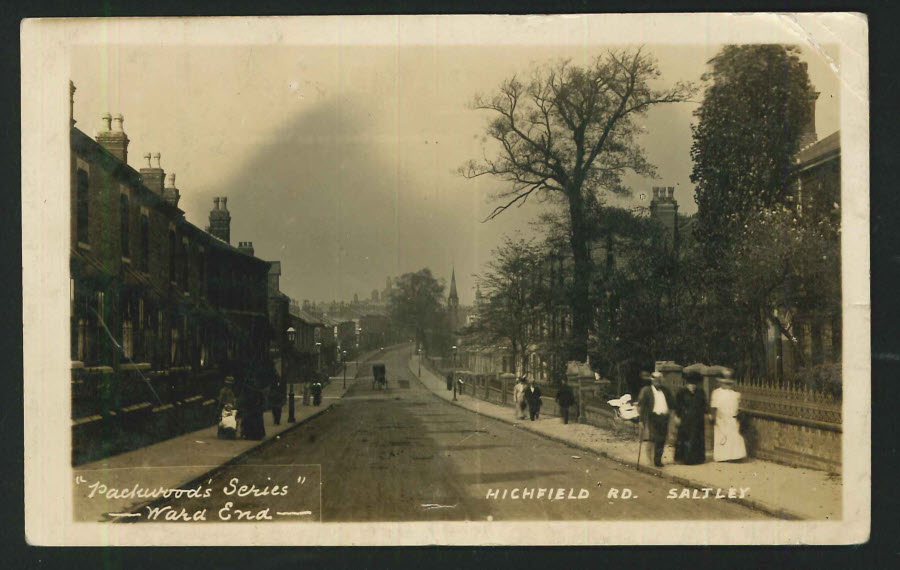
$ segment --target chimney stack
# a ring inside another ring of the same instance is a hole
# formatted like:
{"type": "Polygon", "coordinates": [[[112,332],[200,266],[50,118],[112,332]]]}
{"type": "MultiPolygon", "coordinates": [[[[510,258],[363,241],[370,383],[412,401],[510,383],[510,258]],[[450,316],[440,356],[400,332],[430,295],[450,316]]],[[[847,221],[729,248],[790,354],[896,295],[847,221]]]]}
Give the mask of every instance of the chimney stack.
{"type": "Polygon", "coordinates": [[[143,158],[147,160],[147,166],[140,169],[141,178],[144,185],[155,193],[160,196],[164,196],[165,171],[160,166],[160,154],[151,155],[150,153],[146,153],[143,158]],[[151,157],[155,158],[156,162],[156,166],[151,166],[151,157]]]}
{"type": "Polygon", "coordinates": [[[230,244],[230,226],[231,216],[226,207],[227,201],[227,197],[216,197],[214,200],[215,208],[209,213],[210,230],[210,234],[230,244]]]}
{"type": "Polygon", "coordinates": [[[663,186],[661,187],[653,187],[653,199],[650,205],[650,210],[651,218],[658,221],[665,227],[667,237],[673,244],[677,228],[677,215],[678,205],[674,197],[675,187],[670,186],[668,187],[663,186]]]}
{"type": "Polygon", "coordinates": [[[105,113],[102,117],[105,129],[98,133],[96,138],[98,143],[106,149],[111,154],[123,162],[127,164],[127,149],[129,140],[123,129],[124,118],[120,114],[115,117],[115,130],[112,130],[111,123],[113,120],[109,113],[105,113]]]}
{"type": "Polygon", "coordinates": [[[253,243],[248,241],[244,242],[239,242],[238,246],[238,250],[248,255],[253,256],[254,252],[253,243]]]}
{"type": "MultiPolygon", "coordinates": [[[[175,184],[175,173],[170,173],[166,179],[166,183],[163,192],[163,198],[170,204],[176,208],[180,199],[180,193],[175,184]]],[[[159,160],[159,153],[154,156],[159,160]]],[[[161,168],[160,171],[162,173],[161,168]]]]}

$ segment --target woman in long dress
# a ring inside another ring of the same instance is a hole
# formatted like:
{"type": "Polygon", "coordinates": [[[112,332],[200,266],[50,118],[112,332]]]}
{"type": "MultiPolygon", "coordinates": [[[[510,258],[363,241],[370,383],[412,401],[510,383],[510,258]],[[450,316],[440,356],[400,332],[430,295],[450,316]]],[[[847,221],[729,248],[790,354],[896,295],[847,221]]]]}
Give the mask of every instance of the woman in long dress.
{"type": "Polygon", "coordinates": [[[740,401],[740,393],[734,390],[734,382],[729,373],[724,373],[723,377],[719,379],[720,386],[711,393],[710,406],[714,424],[714,460],[718,462],[738,460],[743,459],[747,454],[744,440],[739,431],[739,425],[737,419],[740,401]]]}
{"type": "Polygon", "coordinates": [[[675,461],[690,465],[705,463],[705,429],[704,425],[707,409],[706,397],[702,388],[698,388],[698,384],[702,379],[699,373],[693,372],[685,375],[686,386],[680,390],[676,396],[675,411],[678,421],[678,426],[675,450],[675,461]]]}

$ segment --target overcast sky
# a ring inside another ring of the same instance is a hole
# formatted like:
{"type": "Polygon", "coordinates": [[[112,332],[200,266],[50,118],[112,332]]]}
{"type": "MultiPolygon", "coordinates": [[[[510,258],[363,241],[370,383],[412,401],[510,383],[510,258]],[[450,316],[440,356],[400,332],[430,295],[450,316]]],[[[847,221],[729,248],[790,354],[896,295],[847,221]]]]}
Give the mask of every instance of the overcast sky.
{"type": "MultiPolygon", "coordinates": [[[[602,52],[603,46],[404,46],[396,45],[368,46],[92,46],[75,49],[71,77],[76,86],[75,125],[93,137],[100,128],[102,113],[123,113],[130,142],[129,163],[139,170],[145,153],[162,153],[161,167],[175,174],[187,220],[205,229],[215,196],[227,196],[232,217],[231,242],[253,241],[258,258],[282,261],[282,291],[294,298],[316,300],[366,298],[390,276],[427,267],[447,281],[454,266],[462,303],[472,302],[475,278],[505,234],[530,232],[529,223],[546,207],[533,202],[481,224],[493,205],[486,199],[499,183],[491,180],[466,181],[455,170],[468,159],[481,157],[487,115],[466,108],[476,93],[490,94],[504,78],[555,58],[569,57],[580,63],[602,52]]],[[[658,167],[659,179],[627,178],[636,195],[630,203],[648,205],[651,185],[675,186],[682,213],[696,212],[690,180],[690,126],[696,102],[657,107],[646,116],[644,144],[649,160],[658,167]]],[[[648,45],[662,72],[660,87],[678,80],[698,80],[721,45],[676,46],[648,45]]],[[[814,86],[820,93],[816,127],[820,139],[839,129],[838,80],[820,54],[802,50],[814,86]]]]}

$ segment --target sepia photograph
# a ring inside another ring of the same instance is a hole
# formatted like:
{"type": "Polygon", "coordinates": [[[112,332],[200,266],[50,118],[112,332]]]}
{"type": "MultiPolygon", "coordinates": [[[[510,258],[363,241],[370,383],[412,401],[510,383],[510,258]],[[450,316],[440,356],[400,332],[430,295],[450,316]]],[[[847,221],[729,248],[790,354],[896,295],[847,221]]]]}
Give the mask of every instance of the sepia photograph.
{"type": "Polygon", "coordinates": [[[565,544],[831,544],[865,542],[869,532],[868,91],[865,17],[857,14],[646,15],[76,19],[23,22],[23,283],[25,288],[26,534],[32,544],[278,544],[288,545],[565,544]]]}

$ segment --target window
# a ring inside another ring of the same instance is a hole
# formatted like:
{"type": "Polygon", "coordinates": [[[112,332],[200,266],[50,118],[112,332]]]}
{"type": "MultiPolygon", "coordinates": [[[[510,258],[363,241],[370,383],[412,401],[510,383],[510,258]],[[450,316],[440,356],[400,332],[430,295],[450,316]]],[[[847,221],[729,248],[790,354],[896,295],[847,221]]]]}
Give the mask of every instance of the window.
{"type": "Polygon", "coordinates": [[[176,276],[176,258],[177,254],[176,247],[176,238],[174,230],[170,230],[169,235],[169,279],[171,282],[175,282],[176,276]]]}
{"type": "Polygon", "coordinates": [[[206,262],[205,255],[201,249],[198,255],[197,263],[198,265],[198,286],[199,294],[202,298],[205,296],[206,286],[206,268],[205,266],[206,262]]]}
{"type": "Polygon", "coordinates": [[[173,366],[177,364],[180,358],[179,350],[179,346],[180,342],[178,329],[173,327],[170,331],[170,365],[173,366]]]}
{"type": "Polygon", "coordinates": [[[140,257],[139,262],[141,271],[145,272],[149,272],[149,219],[146,214],[142,214],[140,221],[140,257]]]}
{"type": "Polygon", "coordinates": [[[124,357],[129,360],[132,360],[134,355],[134,329],[131,321],[129,320],[123,322],[123,335],[122,348],[124,357]]]}
{"type": "Polygon", "coordinates": [[[181,247],[181,286],[184,291],[189,291],[189,248],[187,240],[183,239],[181,247]]]}
{"type": "Polygon", "coordinates": [[[76,221],[77,225],[77,241],[81,243],[88,244],[89,240],[88,221],[89,223],[89,178],[87,172],[80,168],[77,172],[76,207],[77,213],[76,221]]]}
{"type": "Polygon", "coordinates": [[[128,259],[129,255],[129,202],[127,194],[120,194],[120,220],[121,240],[122,256],[128,259]]]}

